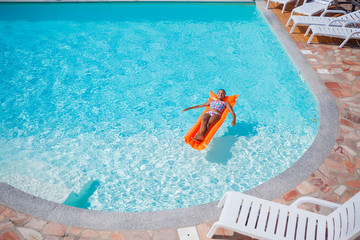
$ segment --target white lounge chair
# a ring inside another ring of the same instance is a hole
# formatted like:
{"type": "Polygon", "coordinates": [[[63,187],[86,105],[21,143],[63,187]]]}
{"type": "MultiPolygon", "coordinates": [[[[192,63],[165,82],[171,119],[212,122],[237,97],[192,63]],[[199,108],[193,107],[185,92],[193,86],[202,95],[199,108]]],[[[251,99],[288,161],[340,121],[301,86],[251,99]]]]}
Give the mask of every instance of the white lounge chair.
{"type": "MultiPolygon", "coordinates": [[[[308,25],[306,26],[314,25],[318,25],[339,26],[343,26],[346,22],[351,21],[360,21],[360,10],[346,14],[346,12],[341,10],[325,10],[319,17],[311,16],[304,16],[298,15],[291,17],[294,22],[293,26],[290,31],[292,34],[294,30],[297,25],[308,25]],[[328,13],[340,13],[344,14],[344,15],[337,17],[326,17],[324,16],[328,13]]],[[[305,34],[305,36],[308,34],[309,30],[309,27],[305,34]]]]}
{"type": "Polygon", "coordinates": [[[218,206],[223,208],[220,218],[212,227],[207,236],[211,239],[219,227],[224,228],[258,239],[271,239],[278,240],[287,239],[291,240],[298,239],[305,239],[310,240],[314,239],[321,240],[329,239],[334,240],[341,240],[354,239],[360,235],[360,192],[342,205],[327,201],[310,197],[304,197],[297,200],[289,206],[265,200],[247,195],[237,192],[227,192],[222,199],[218,206]],[[313,203],[335,209],[332,213],[327,216],[311,212],[296,207],[303,203],[313,203]]]}
{"type": "Polygon", "coordinates": [[[312,40],[314,36],[318,35],[332,37],[346,39],[338,46],[341,48],[351,39],[360,39],[360,28],[346,27],[346,25],[357,24],[353,22],[347,22],[344,26],[340,27],[326,26],[321,26],[311,25],[308,29],[312,31],[312,34],[307,42],[307,43],[311,43],[312,40]]]}
{"type": "MultiPolygon", "coordinates": [[[[346,14],[346,12],[342,10],[326,10],[319,16],[308,16],[298,15],[292,16],[293,24],[292,29],[291,27],[290,33],[293,33],[294,30],[297,25],[307,25],[305,26],[314,25],[326,25],[333,21],[333,20],[340,19],[344,19],[342,18],[348,15],[344,15],[339,17],[326,17],[324,16],[328,13],[335,13],[346,14]]],[[[335,21],[334,24],[336,24],[335,21]]]]}
{"type": "Polygon", "coordinates": [[[305,0],[304,4],[301,6],[297,7],[292,10],[291,14],[287,23],[286,26],[289,26],[290,23],[295,12],[296,13],[304,15],[311,16],[312,16],[318,13],[322,12],[326,10],[332,5],[334,4],[334,0],[312,0],[309,2],[306,1],[308,0],[305,0]]]}
{"type": "MultiPolygon", "coordinates": [[[[286,5],[291,2],[295,0],[268,0],[266,7],[266,9],[270,9],[269,8],[270,1],[277,3],[283,4],[282,12],[283,14],[286,8],[286,5]]],[[[296,6],[297,8],[299,1],[300,0],[296,0],[295,8],[296,6]]]]}

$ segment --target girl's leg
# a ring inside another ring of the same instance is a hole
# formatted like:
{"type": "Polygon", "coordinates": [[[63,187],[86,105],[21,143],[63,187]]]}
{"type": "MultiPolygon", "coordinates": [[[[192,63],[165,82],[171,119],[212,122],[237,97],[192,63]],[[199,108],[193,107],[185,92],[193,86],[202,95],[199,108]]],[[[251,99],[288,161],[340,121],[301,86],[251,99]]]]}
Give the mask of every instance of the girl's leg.
{"type": "Polygon", "coordinates": [[[207,126],[209,121],[211,118],[210,114],[209,113],[205,113],[202,117],[202,119],[200,127],[199,136],[203,138],[207,130],[207,126]]]}
{"type": "Polygon", "coordinates": [[[206,114],[203,114],[201,122],[199,134],[198,134],[193,138],[191,138],[195,141],[199,142],[203,140],[204,140],[204,136],[207,130],[207,127],[209,120],[211,117],[209,113],[204,113],[206,114]]]}
{"type": "Polygon", "coordinates": [[[215,114],[211,116],[210,115],[206,113],[205,115],[204,113],[202,120],[200,128],[200,130],[199,134],[194,137],[196,138],[191,138],[195,141],[199,142],[204,140],[206,134],[214,124],[218,121],[219,121],[221,116],[217,114],[215,114]]]}
{"type": "Polygon", "coordinates": [[[204,135],[207,134],[207,133],[216,122],[220,120],[221,116],[222,115],[215,114],[214,115],[209,118],[211,119],[209,119],[206,127],[206,131],[205,131],[204,135]]]}

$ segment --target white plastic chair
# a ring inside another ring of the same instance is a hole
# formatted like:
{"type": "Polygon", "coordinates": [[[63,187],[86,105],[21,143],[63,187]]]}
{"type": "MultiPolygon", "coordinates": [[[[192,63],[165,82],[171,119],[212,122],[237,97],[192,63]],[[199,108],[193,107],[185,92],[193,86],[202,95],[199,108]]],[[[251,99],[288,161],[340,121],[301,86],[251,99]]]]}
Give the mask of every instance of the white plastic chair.
{"type": "MultiPolygon", "coordinates": [[[[339,26],[343,26],[345,22],[352,21],[360,21],[360,10],[346,14],[346,12],[342,10],[325,10],[319,17],[311,16],[300,16],[302,15],[293,16],[292,19],[294,23],[289,33],[293,33],[294,30],[297,25],[308,25],[306,26],[314,25],[318,25],[339,26]],[[324,16],[328,13],[339,13],[344,14],[344,15],[337,17],[326,17],[324,16]]],[[[308,33],[308,30],[305,34],[305,37],[308,33]]]]}
{"type": "Polygon", "coordinates": [[[224,228],[258,239],[269,239],[278,240],[287,239],[291,240],[296,239],[303,239],[310,240],[314,239],[321,240],[329,239],[334,240],[341,240],[354,239],[360,235],[360,192],[342,205],[327,201],[310,197],[306,197],[300,198],[289,206],[281,204],[236,192],[227,192],[222,199],[218,206],[223,208],[219,220],[213,225],[206,237],[212,238],[216,231],[219,227],[224,228]],[[311,212],[296,207],[303,203],[313,203],[335,209],[332,213],[327,216],[311,212]]]}
{"type": "MultiPolygon", "coordinates": [[[[291,2],[295,0],[268,0],[266,7],[266,9],[270,9],[269,8],[270,1],[277,3],[283,4],[282,12],[283,14],[286,8],[286,5],[291,2]]],[[[300,0],[296,0],[295,8],[296,6],[297,8],[299,1],[300,0]]]]}
{"type": "Polygon", "coordinates": [[[301,6],[297,7],[292,10],[291,14],[287,23],[286,26],[289,26],[290,23],[295,12],[296,13],[304,15],[311,16],[312,16],[318,13],[322,12],[326,10],[332,5],[334,4],[334,0],[312,0],[309,2],[306,1],[308,0],[305,0],[304,4],[301,6]]]}
{"type": "Polygon", "coordinates": [[[307,43],[311,43],[312,40],[314,36],[318,35],[332,37],[346,39],[338,46],[341,48],[351,39],[360,39],[360,28],[346,27],[348,25],[355,24],[359,24],[359,22],[355,22],[347,21],[344,26],[340,27],[326,26],[321,26],[311,25],[308,30],[310,31],[311,29],[312,33],[312,34],[307,42],[307,43]]]}

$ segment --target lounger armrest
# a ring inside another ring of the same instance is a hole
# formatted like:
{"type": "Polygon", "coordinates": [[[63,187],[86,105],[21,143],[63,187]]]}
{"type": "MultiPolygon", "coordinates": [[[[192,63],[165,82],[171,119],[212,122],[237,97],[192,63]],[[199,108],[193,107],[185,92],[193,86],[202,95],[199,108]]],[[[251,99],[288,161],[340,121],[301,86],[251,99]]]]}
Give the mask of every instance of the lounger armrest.
{"type": "Polygon", "coordinates": [[[320,16],[322,17],[326,15],[328,13],[336,13],[345,14],[348,12],[341,10],[325,10],[320,16]]]}
{"type": "Polygon", "coordinates": [[[331,20],[327,25],[326,23],[326,26],[330,26],[335,22],[344,22],[340,25],[342,26],[346,25],[349,21],[350,23],[350,20],[344,19],[333,19],[335,20],[331,20]]]}
{"type": "Polygon", "coordinates": [[[307,203],[311,203],[324,206],[330,208],[335,209],[342,205],[337,203],[336,203],[320,199],[311,197],[301,197],[292,203],[291,206],[295,206],[296,207],[300,205],[300,204],[307,203]]]}
{"type": "Polygon", "coordinates": [[[360,27],[359,30],[352,32],[348,37],[347,35],[347,39],[350,39],[353,35],[358,34],[360,34],[360,27]]]}
{"type": "MultiPolygon", "coordinates": [[[[327,6],[328,7],[332,4],[333,4],[334,0],[313,0],[316,2],[327,6]]],[[[327,9],[328,8],[325,9],[326,11],[327,9]]]]}
{"type": "Polygon", "coordinates": [[[347,26],[352,24],[356,25],[360,24],[360,21],[348,21],[344,23],[343,26],[343,27],[347,27],[347,26]]]}

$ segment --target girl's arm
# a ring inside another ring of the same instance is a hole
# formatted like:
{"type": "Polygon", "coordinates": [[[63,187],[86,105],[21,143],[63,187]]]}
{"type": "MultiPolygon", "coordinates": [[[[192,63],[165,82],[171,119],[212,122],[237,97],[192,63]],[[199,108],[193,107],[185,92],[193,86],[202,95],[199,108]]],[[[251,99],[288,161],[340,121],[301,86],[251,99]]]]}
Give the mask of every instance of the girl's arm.
{"type": "Polygon", "coordinates": [[[231,126],[235,126],[236,124],[236,116],[232,108],[231,104],[230,104],[227,102],[225,102],[226,107],[228,108],[230,113],[232,114],[233,120],[231,124],[233,125],[231,126]]]}
{"type": "Polygon", "coordinates": [[[192,107],[186,108],[182,110],[184,112],[190,109],[192,109],[204,107],[211,105],[209,104],[214,100],[209,100],[209,101],[203,104],[194,106],[192,107]]]}

